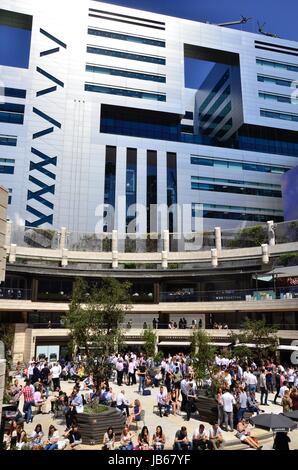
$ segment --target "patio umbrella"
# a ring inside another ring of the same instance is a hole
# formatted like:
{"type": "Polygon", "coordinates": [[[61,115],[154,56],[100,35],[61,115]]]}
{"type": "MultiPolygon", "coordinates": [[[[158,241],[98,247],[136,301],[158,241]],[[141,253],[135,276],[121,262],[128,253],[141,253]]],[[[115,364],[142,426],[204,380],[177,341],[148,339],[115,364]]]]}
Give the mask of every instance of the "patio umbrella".
{"type": "Polygon", "coordinates": [[[266,413],[261,415],[256,416],[250,419],[251,423],[255,425],[256,427],[268,430],[271,430],[275,432],[287,432],[296,428],[297,424],[287,417],[281,414],[277,415],[272,413],[270,414],[266,413]]]}
{"type": "Polygon", "coordinates": [[[289,411],[285,413],[283,413],[283,415],[291,419],[291,420],[298,421],[298,410],[292,410],[294,411],[289,411]]]}

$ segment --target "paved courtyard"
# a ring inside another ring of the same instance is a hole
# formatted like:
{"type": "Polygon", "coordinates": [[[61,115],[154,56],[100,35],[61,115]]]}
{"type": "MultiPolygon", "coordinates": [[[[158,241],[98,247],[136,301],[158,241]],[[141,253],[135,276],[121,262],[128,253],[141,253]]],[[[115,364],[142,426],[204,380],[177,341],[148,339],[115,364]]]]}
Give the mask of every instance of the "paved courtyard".
{"type": "MultiPolygon", "coordinates": [[[[174,416],[171,414],[167,417],[160,418],[156,408],[153,413],[153,406],[156,405],[157,388],[151,388],[151,396],[140,396],[138,392],[138,385],[129,386],[125,385],[120,387],[116,384],[112,384],[113,391],[116,393],[124,388],[125,394],[132,404],[137,397],[141,400],[142,407],[145,412],[145,423],[149,430],[151,437],[157,425],[161,425],[166,437],[166,449],[172,449],[173,444],[176,431],[183,425],[187,427],[189,438],[200,423],[204,423],[207,430],[210,428],[210,424],[199,420],[198,414],[193,414],[190,421],[186,421],[186,413],[182,412],[181,415],[174,416]]],[[[47,414],[34,415],[33,423],[25,424],[25,429],[29,436],[39,422],[41,424],[46,435],[50,424],[54,424],[59,431],[61,437],[65,429],[65,419],[54,419],[52,413],[47,414]]],[[[269,450],[272,449],[273,440],[272,433],[259,429],[251,427],[252,435],[262,440],[263,449],[269,450]]],[[[224,432],[225,447],[232,450],[245,449],[249,447],[241,443],[235,436],[235,431],[233,432],[224,432]]],[[[281,413],[282,409],[280,405],[275,405],[272,403],[274,395],[269,393],[269,406],[261,406],[266,412],[281,413]]],[[[291,440],[290,449],[298,449],[298,429],[289,433],[291,440]]],[[[85,450],[97,450],[101,449],[101,443],[99,442],[92,446],[81,445],[76,449],[85,450]]],[[[73,387],[73,383],[69,383],[65,381],[61,381],[62,390],[69,394],[73,387]]],[[[137,443],[137,433],[140,431],[135,431],[135,427],[133,424],[130,429],[135,433],[134,442],[137,443]]],[[[20,402],[20,409],[22,410],[22,402],[20,402]]],[[[257,392],[257,400],[259,400],[259,395],[257,392]]],[[[138,429],[144,424],[142,422],[138,429]]],[[[48,408],[50,411],[50,403],[48,408]]]]}

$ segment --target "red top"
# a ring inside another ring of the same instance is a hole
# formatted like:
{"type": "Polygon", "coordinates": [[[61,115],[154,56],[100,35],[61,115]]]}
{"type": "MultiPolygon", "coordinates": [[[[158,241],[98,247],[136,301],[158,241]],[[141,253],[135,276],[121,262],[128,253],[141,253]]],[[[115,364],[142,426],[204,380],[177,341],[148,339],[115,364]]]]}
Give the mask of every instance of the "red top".
{"type": "Polygon", "coordinates": [[[33,393],[31,386],[27,385],[23,388],[24,401],[26,402],[27,401],[32,401],[34,400],[33,393]]]}

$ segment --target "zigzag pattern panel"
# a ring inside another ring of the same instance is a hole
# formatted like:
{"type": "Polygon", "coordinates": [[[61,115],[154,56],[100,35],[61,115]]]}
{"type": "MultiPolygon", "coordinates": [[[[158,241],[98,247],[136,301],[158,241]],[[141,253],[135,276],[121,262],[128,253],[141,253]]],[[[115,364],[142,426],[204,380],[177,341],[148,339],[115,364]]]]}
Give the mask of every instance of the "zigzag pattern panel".
{"type": "MultiPolygon", "coordinates": [[[[31,147],[31,153],[40,159],[38,162],[30,161],[29,172],[29,182],[34,185],[37,189],[29,189],[27,193],[27,201],[32,201],[26,207],[27,212],[36,218],[32,221],[26,220],[26,226],[31,227],[39,227],[45,224],[53,225],[53,213],[47,214],[49,210],[54,211],[54,205],[47,197],[55,194],[55,184],[56,176],[52,168],[57,167],[57,156],[53,157],[46,154],[35,147],[31,147]],[[46,209],[45,213],[40,209],[40,204],[46,209]],[[39,210],[34,205],[34,201],[39,204],[39,210]],[[38,177],[38,173],[43,176],[42,180],[38,177]],[[47,167],[52,166],[51,170],[47,167]],[[48,177],[49,181],[45,181],[48,177]]],[[[44,111],[42,111],[37,107],[33,107],[32,111],[43,120],[55,126],[35,132],[32,136],[33,140],[44,138],[49,135],[62,129],[62,123],[44,111]]],[[[44,96],[57,91],[58,87],[64,88],[64,82],[43,68],[37,66],[35,71],[55,84],[36,92],[36,97],[44,96]]],[[[60,46],[60,47],[50,48],[40,52],[40,57],[48,57],[55,53],[59,53],[61,48],[67,49],[66,44],[40,27],[40,33],[52,41],[60,46]]],[[[43,101],[43,107],[47,104],[43,101]]]]}

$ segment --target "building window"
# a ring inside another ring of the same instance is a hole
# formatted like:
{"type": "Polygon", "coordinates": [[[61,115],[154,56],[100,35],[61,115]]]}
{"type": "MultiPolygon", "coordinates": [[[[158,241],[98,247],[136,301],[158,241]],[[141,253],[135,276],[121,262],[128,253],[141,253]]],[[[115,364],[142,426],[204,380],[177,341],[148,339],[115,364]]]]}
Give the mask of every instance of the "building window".
{"type": "Polygon", "coordinates": [[[126,88],[108,87],[110,86],[91,84],[85,84],[85,91],[108,94],[137,98],[142,99],[148,99],[156,101],[166,101],[166,94],[160,94],[138,90],[126,88]]]}
{"type": "Polygon", "coordinates": [[[169,220],[168,225],[170,233],[173,233],[176,229],[177,225],[176,218],[177,217],[175,205],[177,204],[177,162],[176,153],[167,152],[167,203],[168,207],[173,206],[173,210],[169,211],[169,220]]]}
{"type": "Polygon", "coordinates": [[[139,54],[127,52],[121,50],[109,49],[91,46],[87,46],[87,52],[89,53],[109,56],[114,57],[131,60],[146,62],[164,65],[166,64],[166,59],[162,57],[139,54]]]}
{"type": "Polygon", "coordinates": [[[128,226],[136,217],[136,210],[132,210],[131,206],[135,205],[137,201],[136,199],[137,195],[136,191],[137,185],[137,150],[133,148],[127,148],[126,167],[126,228],[127,232],[131,233],[135,233],[135,227],[131,227],[128,231],[128,226]]]}
{"type": "Polygon", "coordinates": [[[201,123],[205,123],[211,119],[214,114],[225,100],[229,95],[230,95],[231,91],[230,85],[225,88],[225,89],[218,99],[215,102],[212,106],[207,112],[207,113],[201,116],[200,117],[200,121],[201,123]]]}
{"type": "Polygon", "coordinates": [[[14,88],[8,88],[10,87],[1,88],[0,86],[0,95],[8,97],[26,98],[26,90],[14,88]]]}
{"type": "Polygon", "coordinates": [[[160,47],[165,47],[165,41],[146,37],[140,36],[131,35],[124,33],[115,32],[113,31],[103,30],[92,28],[88,28],[88,34],[98,36],[110,38],[120,40],[136,43],[144,44],[149,45],[160,47]]]}
{"type": "MultiPolygon", "coordinates": [[[[109,206],[115,209],[115,196],[116,174],[116,147],[112,146],[106,146],[105,176],[104,202],[104,204],[109,206]]],[[[107,223],[104,227],[104,231],[111,231],[114,227],[114,219],[110,211],[106,217],[107,223]]]]}
{"type": "Polygon", "coordinates": [[[15,167],[11,166],[0,165],[0,173],[3,174],[14,174],[14,168],[15,167]]]}
{"type": "Polygon", "coordinates": [[[297,65],[281,62],[274,61],[265,59],[257,58],[256,61],[257,64],[263,66],[268,66],[273,68],[282,69],[295,72],[298,72],[298,67],[297,65]]]}
{"type": "Polygon", "coordinates": [[[25,107],[24,105],[11,103],[4,103],[0,104],[0,122],[15,124],[23,124],[25,107]]]}
{"type": "Polygon", "coordinates": [[[12,136],[0,135],[0,145],[12,146],[16,146],[17,144],[17,138],[16,136],[12,136]]]}
{"type": "Polygon", "coordinates": [[[269,110],[265,110],[261,109],[260,111],[260,115],[264,117],[267,117],[277,119],[290,121],[294,122],[298,122],[298,114],[285,113],[277,111],[269,110]]]}
{"type": "Polygon", "coordinates": [[[211,92],[203,102],[199,109],[199,113],[203,113],[202,112],[208,105],[210,103],[217,93],[226,82],[228,79],[230,75],[230,73],[229,69],[228,69],[214,87],[211,92]]]}
{"type": "Polygon", "coordinates": [[[267,92],[260,91],[258,94],[260,98],[267,100],[272,100],[277,102],[288,103],[292,103],[292,99],[291,96],[283,95],[276,94],[267,92]]]}
{"type": "Polygon", "coordinates": [[[155,208],[157,204],[157,151],[148,150],[147,153],[147,201],[146,205],[147,209],[147,232],[150,233],[150,231],[156,232],[157,231],[156,227],[157,221],[156,219],[157,215],[152,208],[155,208]]]}
{"type": "Polygon", "coordinates": [[[257,74],[259,75],[257,77],[259,82],[274,84],[280,86],[292,87],[294,81],[289,79],[285,79],[277,77],[273,77],[264,75],[257,74]]]}
{"type": "Polygon", "coordinates": [[[114,68],[103,66],[94,65],[86,64],[86,72],[105,74],[115,76],[119,76],[136,79],[164,83],[166,82],[166,77],[163,75],[158,75],[135,71],[122,69],[118,68],[114,68]]]}
{"type": "Polygon", "coordinates": [[[234,169],[238,171],[240,170],[260,172],[266,173],[283,174],[291,169],[288,167],[283,167],[267,165],[258,164],[253,162],[239,162],[231,160],[219,160],[207,157],[191,156],[191,164],[215,167],[224,168],[234,169]]]}

